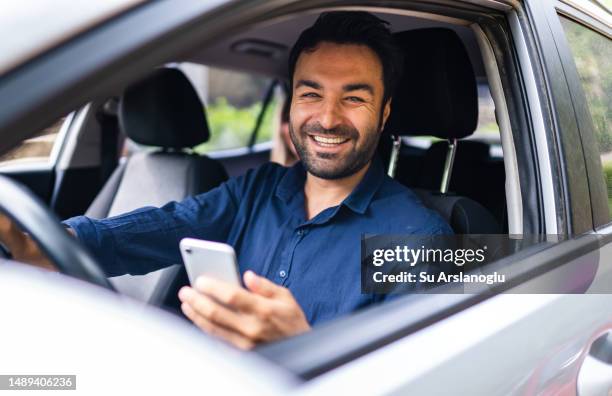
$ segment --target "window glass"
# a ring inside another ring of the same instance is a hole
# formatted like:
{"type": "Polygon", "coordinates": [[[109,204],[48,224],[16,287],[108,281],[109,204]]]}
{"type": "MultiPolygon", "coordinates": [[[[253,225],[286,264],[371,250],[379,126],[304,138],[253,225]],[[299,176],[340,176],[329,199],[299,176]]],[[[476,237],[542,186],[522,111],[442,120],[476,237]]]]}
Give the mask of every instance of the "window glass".
{"type": "MultiPolygon", "coordinates": [[[[247,146],[261,110],[266,93],[274,79],[254,74],[233,71],[187,63],[182,63],[181,68],[189,77],[205,105],[207,118],[211,135],[210,140],[206,143],[196,147],[194,151],[201,153],[247,146]]],[[[279,113],[278,105],[282,105],[276,95],[266,110],[263,121],[259,129],[256,143],[271,141],[273,129],[279,124],[275,118],[279,113]]]]}
{"type": "Polygon", "coordinates": [[[600,152],[604,175],[607,185],[609,207],[612,214],[612,133],[610,129],[610,123],[612,116],[611,96],[612,92],[612,46],[609,39],[565,17],[560,17],[562,25],[565,31],[575,62],[585,94],[595,130],[598,147],[600,152]]]}
{"type": "Polygon", "coordinates": [[[58,135],[65,118],[63,117],[50,126],[44,129],[33,137],[25,140],[18,146],[6,153],[0,156],[0,166],[4,166],[17,164],[40,163],[49,163],[54,145],[56,144],[58,135]]]}

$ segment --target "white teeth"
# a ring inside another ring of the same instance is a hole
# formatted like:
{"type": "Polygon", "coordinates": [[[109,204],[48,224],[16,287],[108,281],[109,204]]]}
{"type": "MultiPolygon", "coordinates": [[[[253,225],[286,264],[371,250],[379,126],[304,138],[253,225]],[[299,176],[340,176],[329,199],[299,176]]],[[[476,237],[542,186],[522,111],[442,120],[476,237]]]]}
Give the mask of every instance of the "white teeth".
{"type": "Polygon", "coordinates": [[[325,137],[314,135],[313,138],[316,142],[326,144],[339,144],[344,142],[349,139],[347,139],[338,137],[325,137]]]}

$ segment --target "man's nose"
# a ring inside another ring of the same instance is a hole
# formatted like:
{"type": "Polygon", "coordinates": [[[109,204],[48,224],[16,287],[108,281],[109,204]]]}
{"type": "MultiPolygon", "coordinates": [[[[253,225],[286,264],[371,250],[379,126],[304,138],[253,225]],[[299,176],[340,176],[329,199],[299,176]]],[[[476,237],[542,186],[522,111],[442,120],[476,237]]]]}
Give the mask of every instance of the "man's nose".
{"type": "Polygon", "coordinates": [[[321,111],[319,117],[319,122],[321,126],[325,129],[330,130],[340,125],[342,121],[342,115],[339,103],[335,100],[326,100],[322,105],[321,111]]]}

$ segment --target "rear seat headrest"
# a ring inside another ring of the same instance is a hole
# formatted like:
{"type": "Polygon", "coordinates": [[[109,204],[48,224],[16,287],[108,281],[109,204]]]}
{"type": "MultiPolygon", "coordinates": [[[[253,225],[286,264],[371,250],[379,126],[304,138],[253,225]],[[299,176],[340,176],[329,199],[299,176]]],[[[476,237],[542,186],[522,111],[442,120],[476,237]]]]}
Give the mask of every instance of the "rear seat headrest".
{"type": "Polygon", "coordinates": [[[123,94],[119,107],[119,120],[121,128],[128,137],[139,144],[175,149],[190,148],[209,140],[209,132],[204,107],[192,85],[185,75],[179,69],[167,68],[160,68],[144,79],[128,87],[123,94]]]}
{"type": "Polygon", "coordinates": [[[442,28],[428,28],[395,33],[398,44],[405,52],[405,59],[402,79],[396,88],[392,103],[392,110],[384,131],[396,135],[423,135],[434,136],[445,139],[465,137],[473,133],[476,128],[478,116],[478,103],[476,79],[468,54],[461,40],[453,30],[442,28]]]}

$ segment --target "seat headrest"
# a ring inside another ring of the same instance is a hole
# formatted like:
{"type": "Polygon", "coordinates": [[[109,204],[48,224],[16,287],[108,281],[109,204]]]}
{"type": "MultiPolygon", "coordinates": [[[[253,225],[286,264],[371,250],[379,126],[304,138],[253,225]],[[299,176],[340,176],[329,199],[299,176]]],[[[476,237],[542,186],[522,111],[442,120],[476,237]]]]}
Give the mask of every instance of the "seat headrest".
{"type": "Polygon", "coordinates": [[[175,149],[190,148],[205,142],[209,139],[209,132],[204,107],[192,85],[185,75],[179,69],[167,68],[159,68],[146,78],[128,87],[123,94],[119,107],[119,120],[121,128],[128,137],[139,144],[175,149]]]}
{"type": "Polygon", "coordinates": [[[434,136],[445,139],[465,137],[473,133],[476,128],[478,116],[478,101],[476,79],[468,54],[461,40],[453,30],[442,28],[428,28],[395,33],[398,44],[405,52],[405,58],[402,78],[394,93],[391,113],[385,127],[385,131],[397,135],[409,135],[416,136],[423,135],[434,136]]]}

